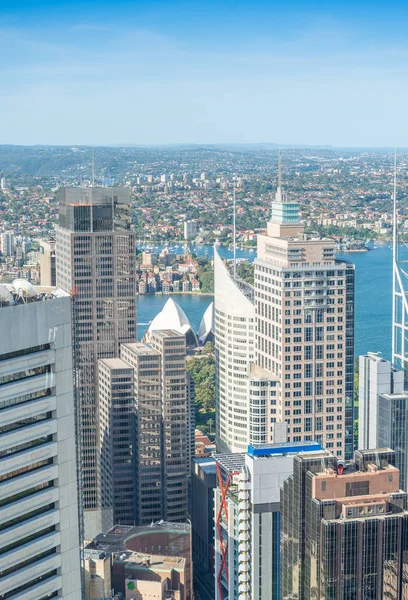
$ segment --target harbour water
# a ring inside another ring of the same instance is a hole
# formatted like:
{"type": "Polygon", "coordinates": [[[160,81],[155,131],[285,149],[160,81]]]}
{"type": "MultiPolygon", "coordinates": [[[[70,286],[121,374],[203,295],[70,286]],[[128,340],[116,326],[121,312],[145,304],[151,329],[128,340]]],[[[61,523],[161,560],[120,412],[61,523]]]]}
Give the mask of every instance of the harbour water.
{"type": "MultiPolygon", "coordinates": [[[[353,262],[356,267],[355,343],[355,354],[359,355],[368,351],[381,352],[388,360],[391,356],[391,322],[392,300],[392,250],[388,243],[367,252],[347,253],[337,257],[353,262]]],[[[140,340],[151,321],[162,308],[170,296],[160,296],[146,295],[138,298],[138,336],[140,340]]],[[[188,294],[180,294],[171,296],[180,304],[195,330],[199,328],[200,321],[207,307],[212,300],[212,296],[204,296],[188,294]]],[[[211,257],[213,253],[213,246],[198,246],[189,248],[198,255],[207,255],[211,257]]],[[[245,249],[237,249],[237,257],[254,260],[256,252],[245,249]]],[[[220,247],[218,252],[225,258],[232,258],[233,254],[228,248],[220,247]]],[[[408,250],[401,246],[400,253],[404,258],[408,258],[408,250]]],[[[184,251],[181,245],[174,251],[178,253],[184,251]]]]}

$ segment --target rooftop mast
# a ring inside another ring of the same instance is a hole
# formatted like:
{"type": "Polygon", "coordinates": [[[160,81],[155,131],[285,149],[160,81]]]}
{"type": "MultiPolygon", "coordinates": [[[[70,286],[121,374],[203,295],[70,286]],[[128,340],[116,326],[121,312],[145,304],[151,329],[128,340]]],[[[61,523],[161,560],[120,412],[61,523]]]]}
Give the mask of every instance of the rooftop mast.
{"type": "Polygon", "coordinates": [[[236,189],[235,176],[234,174],[233,189],[233,273],[234,281],[236,278],[236,189]]]}

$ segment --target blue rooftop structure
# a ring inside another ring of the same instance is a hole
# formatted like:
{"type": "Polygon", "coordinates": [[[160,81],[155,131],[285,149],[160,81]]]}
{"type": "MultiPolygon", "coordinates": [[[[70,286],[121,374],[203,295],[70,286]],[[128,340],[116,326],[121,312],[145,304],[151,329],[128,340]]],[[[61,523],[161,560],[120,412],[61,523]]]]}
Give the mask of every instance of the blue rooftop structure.
{"type": "Polygon", "coordinates": [[[248,448],[248,455],[254,457],[260,457],[273,455],[296,454],[302,452],[313,452],[322,450],[321,446],[319,443],[312,441],[300,441],[302,442],[284,443],[249,445],[248,448]]]}

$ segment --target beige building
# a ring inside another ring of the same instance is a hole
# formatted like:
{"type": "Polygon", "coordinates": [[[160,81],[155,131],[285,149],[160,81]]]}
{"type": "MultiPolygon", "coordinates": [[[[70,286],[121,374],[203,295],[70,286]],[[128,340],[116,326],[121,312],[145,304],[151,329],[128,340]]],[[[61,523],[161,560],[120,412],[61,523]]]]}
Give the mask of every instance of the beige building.
{"type": "Polygon", "coordinates": [[[276,415],[277,420],[286,421],[288,428],[288,441],[315,440],[338,457],[352,458],[353,448],[353,371],[354,349],[354,266],[348,262],[335,260],[334,240],[304,233],[304,227],[300,224],[298,204],[289,201],[287,195],[279,185],[272,207],[272,216],[267,226],[267,235],[258,235],[258,254],[255,263],[255,362],[278,379],[280,392],[276,415]]]}
{"type": "Polygon", "coordinates": [[[160,353],[162,361],[161,377],[162,395],[163,437],[163,481],[164,512],[163,517],[166,521],[182,521],[188,518],[188,479],[190,475],[189,462],[193,431],[189,425],[190,421],[188,416],[191,409],[187,392],[186,353],[186,336],[173,330],[160,330],[151,332],[151,345],[153,349],[160,353]]]}
{"type": "Polygon", "coordinates": [[[40,280],[41,286],[56,286],[56,266],[55,245],[55,241],[52,240],[48,241],[41,240],[40,243],[39,262],[40,266],[40,280]]]}
{"type": "Polygon", "coordinates": [[[238,278],[231,275],[215,251],[215,326],[217,405],[217,449],[220,453],[245,451],[247,444],[279,442],[283,430],[277,424],[287,423],[287,442],[294,442],[315,440],[339,458],[351,458],[353,451],[354,322],[354,266],[349,262],[336,260],[334,240],[306,234],[300,221],[298,204],[290,201],[279,183],[266,233],[257,237],[258,244],[253,289],[238,278]]]}

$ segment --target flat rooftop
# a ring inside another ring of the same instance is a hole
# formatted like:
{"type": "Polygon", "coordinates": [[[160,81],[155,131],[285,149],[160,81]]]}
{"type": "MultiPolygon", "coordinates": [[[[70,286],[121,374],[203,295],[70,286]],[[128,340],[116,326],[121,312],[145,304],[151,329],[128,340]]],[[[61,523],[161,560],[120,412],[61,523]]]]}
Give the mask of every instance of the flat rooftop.
{"type": "Polygon", "coordinates": [[[187,523],[182,523],[159,521],[147,526],[134,526],[116,525],[106,532],[100,534],[91,542],[86,546],[86,550],[95,550],[103,552],[120,552],[124,553],[129,552],[125,542],[130,538],[137,536],[142,536],[146,534],[169,533],[190,535],[191,531],[191,526],[187,523]]]}
{"type": "Polygon", "coordinates": [[[108,358],[106,359],[99,359],[100,362],[109,368],[113,370],[118,369],[124,369],[133,370],[131,366],[130,365],[119,358],[108,358]]]}
{"type": "Polygon", "coordinates": [[[150,346],[142,342],[132,342],[130,343],[125,343],[121,344],[121,348],[126,348],[130,350],[137,355],[144,355],[148,354],[156,356],[160,356],[160,353],[154,349],[150,346]]]}
{"type": "Polygon", "coordinates": [[[21,278],[15,280],[10,284],[0,284],[0,307],[10,307],[18,305],[36,303],[59,298],[70,297],[70,294],[58,287],[44,286],[34,286],[26,280],[21,278]]]}

